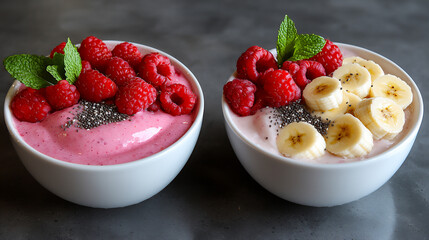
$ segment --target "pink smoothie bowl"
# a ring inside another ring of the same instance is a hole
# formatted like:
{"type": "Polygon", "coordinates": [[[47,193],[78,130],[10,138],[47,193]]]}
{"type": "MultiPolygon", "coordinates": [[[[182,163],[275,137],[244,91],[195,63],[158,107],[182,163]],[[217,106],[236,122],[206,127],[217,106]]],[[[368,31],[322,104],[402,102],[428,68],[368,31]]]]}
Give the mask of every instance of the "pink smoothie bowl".
{"type": "MultiPolygon", "coordinates": [[[[382,67],[385,73],[389,73],[397,76],[408,83],[413,93],[413,103],[409,106],[411,113],[406,122],[407,128],[390,148],[382,153],[362,160],[353,162],[328,164],[304,162],[276,154],[268,151],[255,144],[242,134],[232,118],[233,113],[223,98],[222,107],[227,132],[230,142],[237,157],[241,164],[254,180],[271,193],[285,200],[306,206],[325,207],[340,205],[352,202],[362,198],[377,190],[390,179],[405,161],[413,145],[421,125],[424,110],[422,97],[417,86],[408,74],[392,61],[378,54],[366,49],[346,44],[337,43],[342,52],[374,61],[382,67]]],[[[229,80],[233,79],[232,75],[229,80]]]]}
{"type": "MultiPolygon", "coordinates": [[[[169,58],[173,66],[187,78],[198,99],[194,109],[196,116],[192,125],[182,137],[165,149],[148,157],[126,163],[102,166],[84,165],[67,162],[50,157],[35,150],[24,141],[14,126],[14,120],[9,106],[13,97],[19,89],[21,84],[16,80],[6,95],[4,109],[5,120],[14,147],[23,164],[30,174],[43,186],[54,194],[66,200],[80,205],[97,208],[112,208],[123,207],[139,203],[155,195],[165,188],[179,173],[186,163],[192,153],[198,139],[203,119],[204,105],[204,97],[201,87],[196,78],[190,70],[178,60],[168,54],[156,49],[143,45],[134,43],[143,55],[152,52],[158,52],[169,58]]],[[[123,41],[103,41],[109,46],[117,45],[123,41]]]]}

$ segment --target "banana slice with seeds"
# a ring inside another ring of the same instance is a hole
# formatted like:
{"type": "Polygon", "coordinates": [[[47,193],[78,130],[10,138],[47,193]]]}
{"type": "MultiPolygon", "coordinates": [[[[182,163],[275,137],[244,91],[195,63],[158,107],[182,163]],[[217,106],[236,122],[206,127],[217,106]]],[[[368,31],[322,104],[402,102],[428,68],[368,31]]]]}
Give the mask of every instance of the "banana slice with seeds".
{"type": "Polygon", "coordinates": [[[308,107],[313,110],[318,111],[324,111],[332,109],[338,108],[343,99],[343,95],[341,90],[341,86],[340,82],[336,79],[331,77],[323,76],[317,78],[313,80],[307,85],[303,91],[303,97],[308,107]]]}
{"type": "Polygon", "coordinates": [[[350,64],[355,63],[359,63],[357,62],[362,61],[366,60],[362,58],[357,56],[351,56],[353,57],[348,57],[343,59],[343,63],[342,65],[350,64]]]}
{"type": "Polygon", "coordinates": [[[370,130],[376,140],[381,139],[381,138],[389,140],[393,139],[398,133],[402,131],[405,121],[405,115],[402,107],[390,99],[382,97],[375,97],[362,100],[358,105],[354,112],[356,117],[370,130]]]}
{"type": "Polygon", "coordinates": [[[279,152],[285,156],[289,157],[309,159],[313,159],[322,156],[325,152],[326,144],[324,139],[322,135],[316,130],[314,126],[308,123],[304,122],[294,122],[287,125],[281,129],[278,136],[276,141],[279,152]]]}
{"type": "Polygon", "coordinates": [[[343,65],[348,64],[354,63],[360,65],[368,70],[371,76],[371,80],[373,81],[377,78],[385,74],[384,73],[384,72],[380,65],[371,60],[367,60],[357,56],[352,56],[354,57],[349,57],[344,59],[343,61],[343,65]]]}
{"type": "Polygon", "coordinates": [[[354,111],[356,107],[362,100],[361,98],[354,94],[349,92],[345,92],[346,97],[348,98],[347,107],[346,113],[350,113],[350,114],[354,115],[354,111]]]}
{"type": "Polygon", "coordinates": [[[343,93],[343,100],[339,105],[339,107],[332,109],[324,111],[310,111],[311,113],[312,114],[321,118],[323,120],[321,121],[327,122],[335,120],[336,118],[345,114],[348,110],[350,104],[348,103],[350,102],[349,100],[348,93],[344,92],[343,93]]]}
{"type": "Polygon", "coordinates": [[[412,90],[409,85],[398,77],[393,75],[387,74],[376,79],[373,83],[370,93],[370,97],[385,97],[390,99],[394,101],[398,104],[404,109],[412,102],[413,98],[412,90]]]}
{"type": "Polygon", "coordinates": [[[339,80],[343,88],[346,92],[350,92],[355,94],[361,98],[368,96],[370,90],[371,84],[371,76],[368,70],[358,64],[345,64],[333,72],[333,77],[339,80]]]}
{"type": "Polygon", "coordinates": [[[348,158],[352,158],[359,157],[363,156],[367,154],[372,150],[373,146],[373,137],[370,131],[364,126],[360,120],[350,114],[345,114],[345,115],[338,117],[333,124],[333,125],[328,128],[326,138],[326,149],[333,154],[348,158]]]}

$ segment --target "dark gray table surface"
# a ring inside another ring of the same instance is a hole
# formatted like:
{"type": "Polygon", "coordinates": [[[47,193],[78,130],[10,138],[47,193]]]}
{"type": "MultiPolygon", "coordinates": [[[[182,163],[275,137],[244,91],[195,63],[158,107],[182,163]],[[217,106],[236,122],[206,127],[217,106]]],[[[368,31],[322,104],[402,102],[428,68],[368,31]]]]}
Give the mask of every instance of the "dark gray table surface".
{"type": "MultiPolygon", "coordinates": [[[[123,40],[149,45],[169,53],[187,65],[199,80],[205,93],[206,110],[200,138],[190,159],[175,180],[157,195],[139,204],[119,209],[95,209],[72,204],[50,193],[35,181],[22,165],[10,142],[3,117],[0,126],[0,239],[429,239],[429,201],[428,120],[425,118],[413,148],[406,161],[393,177],[377,191],[362,199],[345,205],[328,208],[305,207],[282,200],[265,190],[248,175],[238,161],[226,136],[220,103],[223,84],[234,70],[237,57],[252,44],[270,49],[275,47],[277,29],[286,13],[294,20],[300,33],[316,33],[335,41],[357,45],[374,51],[391,59],[408,72],[420,88],[425,102],[429,101],[429,1],[372,1],[368,0],[356,1],[261,1],[231,0],[209,1],[188,0],[126,1],[86,1],[82,0],[52,1],[10,1],[0,0],[0,58],[19,53],[48,54],[55,45],[69,37],[77,43],[87,36],[94,35],[105,40],[123,40]]],[[[5,69],[0,71],[0,102],[2,107],[5,95],[12,81],[5,69]]]]}

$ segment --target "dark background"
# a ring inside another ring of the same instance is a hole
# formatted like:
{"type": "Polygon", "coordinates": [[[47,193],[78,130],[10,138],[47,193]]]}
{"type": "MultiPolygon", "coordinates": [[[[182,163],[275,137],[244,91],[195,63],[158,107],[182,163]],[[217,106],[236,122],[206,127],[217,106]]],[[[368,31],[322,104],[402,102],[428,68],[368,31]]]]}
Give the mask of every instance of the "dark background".
{"type": "MultiPolygon", "coordinates": [[[[406,161],[394,176],[376,192],[358,201],[332,208],[314,208],[297,205],[278,198],[262,188],[247,174],[236,158],[227,138],[220,106],[223,85],[233,71],[238,56],[250,46],[255,45],[270,49],[275,47],[278,26],[286,13],[294,20],[299,33],[315,33],[335,41],[361,46],[381,54],[397,63],[411,76],[419,87],[425,101],[429,101],[429,46],[429,1],[369,1],[287,1],[283,0],[269,1],[228,0],[214,1],[185,0],[129,1],[56,1],[52,0],[24,1],[20,0],[10,1],[0,0],[0,58],[19,53],[49,54],[52,48],[69,37],[76,44],[87,36],[93,35],[104,40],[119,40],[135,42],[155,47],[174,56],[190,68],[199,80],[205,93],[206,109],[202,131],[194,152],[185,167],[174,181],[157,195],[137,205],[116,209],[96,209],[79,206],[60,199],[43,188],[26,171],[12,147],[3,117],[0,118],[0,239],[429,239],[429,199],[428,122],[425,118],[413,148],[406,161]]],[[[0,104],[4,105],[4,98],[12,80],[3,67],[0,73],[0,104]]]]}

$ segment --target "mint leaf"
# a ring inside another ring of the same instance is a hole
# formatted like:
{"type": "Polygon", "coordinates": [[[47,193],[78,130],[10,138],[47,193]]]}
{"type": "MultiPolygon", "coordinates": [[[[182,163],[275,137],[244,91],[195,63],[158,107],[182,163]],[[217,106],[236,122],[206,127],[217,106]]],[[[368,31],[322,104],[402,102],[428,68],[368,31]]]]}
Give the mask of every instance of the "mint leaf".
{"type": "Polygon", "coordinates": [[[57,66],[58,72],[58,73],[61,77],[60,81],[66,79],[65,71],[64,60],[65,56],[63,55],[65,54],[57,53],[58,52],[54,53],[52,60],[52,64],[57,66]]]}
{"type": "Polygon", "coordinates": [[[64,65],[66,80],[71,84],[72,84],[76,81],[80,74],[82,66],[81,63],[81,59],[77,49],[71,42],[69,38],[68,40],[65,47],[64,48],[64,65]]]}
{"type": "Polygon", "coordinates": [[[279,28],[276,48],[277,50],[277,61],[280,67],[284,61],[292,56],[294,51],[294,43],[297,36],[297,30],[293,21],[286,15],[285,16],[285,17],[279,28]]]}
{"type": "Polygon", "coordinates": [[[56,83],[52,77],[46,70],[47,66],[52,64],[52,60],[50,58],[43,56],[32,55],[26,54],[20,54],[7,57],[3,62],[5,68],[10,74],[14,78],[18,80],[28,87],[35,89],[39,89],[56,83]]]}
{"type": "Polygon", "coordinates": [[[59,81],[63,79],[60,74],[58,70],[59,70],[57,65],[49,65],[51,66],[47,66],[46,71],[50,73],[57,81],[59,81]]]}
{"type": "Polygon", "coordinates": [[[296,61],[310,58],[312,57],[321,51],[325,44],[325,40],[323,37],[313,34],[301,34],[296,38],[295,43],[293,55],[287,60],[292,61],[296,61]]]}

